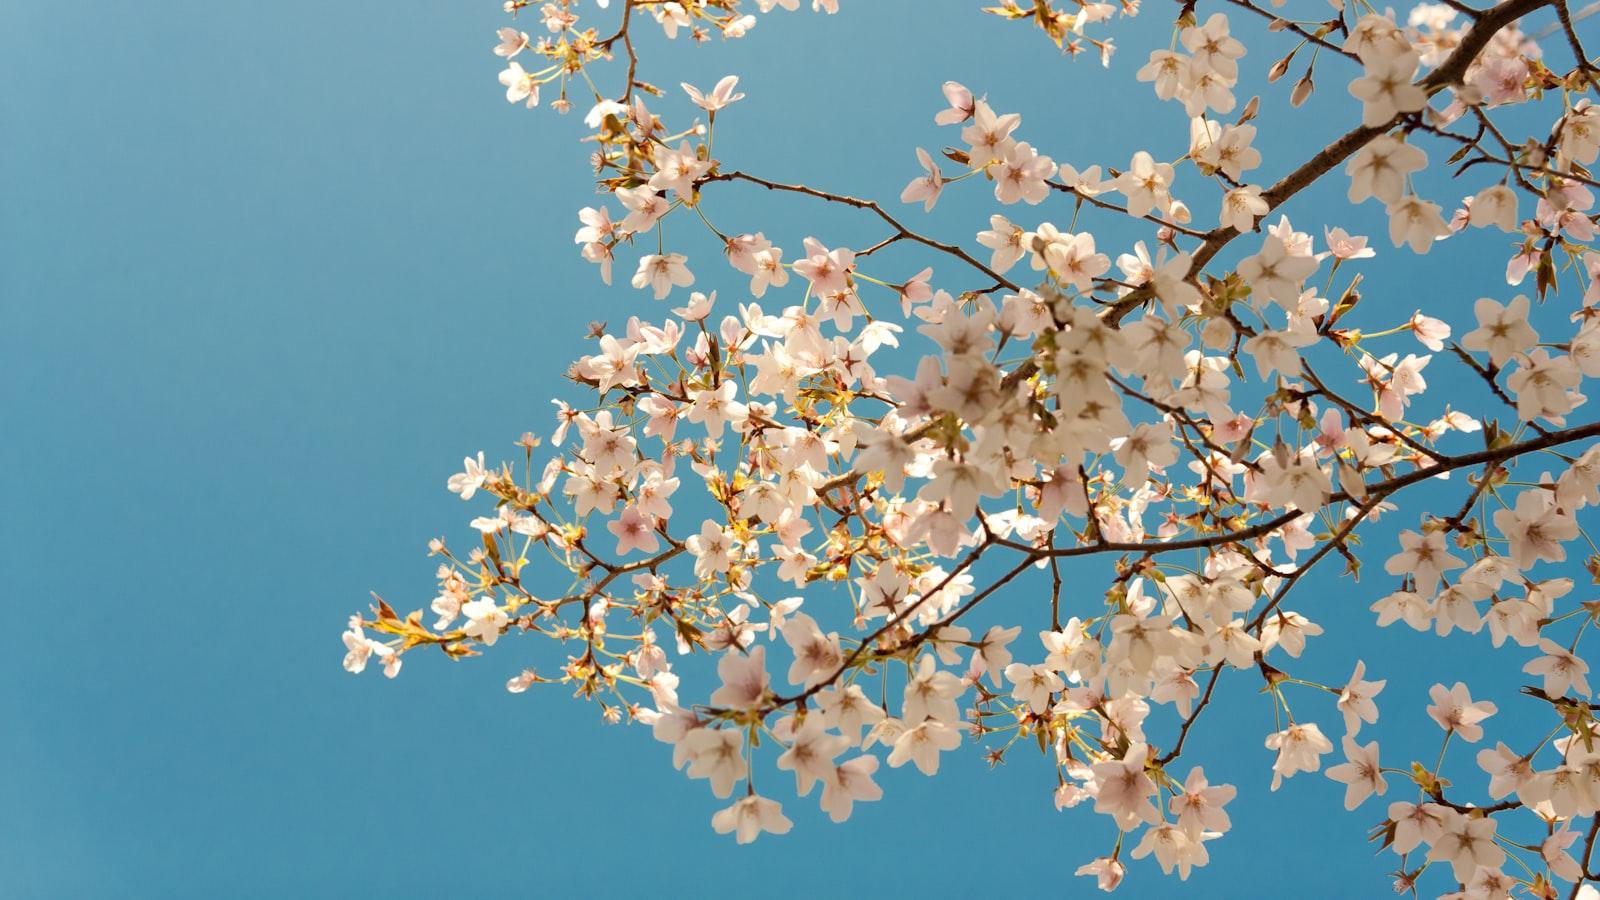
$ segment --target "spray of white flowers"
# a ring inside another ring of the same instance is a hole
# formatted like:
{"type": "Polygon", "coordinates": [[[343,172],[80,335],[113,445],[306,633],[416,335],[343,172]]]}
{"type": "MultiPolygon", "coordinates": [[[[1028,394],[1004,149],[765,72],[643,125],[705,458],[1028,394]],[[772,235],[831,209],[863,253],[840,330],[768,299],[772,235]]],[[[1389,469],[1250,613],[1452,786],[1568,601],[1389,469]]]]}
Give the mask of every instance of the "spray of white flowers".
{"type": "MultiPolygon", "coordinates": [[[[1600,564],[1579,513],[1600,501],[1600,423],[1586,419],[1584,380],[1600,373],[1600,253],[1591,252],[1600,83],[1565,0],[1422,3],[1402,22],[1364,2],[1293,0],[1304,19],[1245,0],[1180,1],[1171,45],[1152,49],[1136,77],[1170,107],[1181,157],[1132,146],[1121,159],[1063,161],[1028,142],[1022,114],[994,109],[981,86],[947,83],[930,116],[953,148],[916,154],[898,206],[780,179],[714,152],[716,127],[739,127],[739,78],[667,91],[644,79],[635,42],[644,28],[697,41],[740,37],[800,0],[512,0],[513,25],[498,32],[507,101],[582,111],[603,200],[578,212],[577,246],[608,284],[620,264],[641,299],[623,329],[594,328],[595,348],[566,371],[585,399],[559,402],[549,443],[528,433],[511,463],[468,457],[448,490],[483,505],[468,552],[434,541],[439,585],[430,610],[401,614],[381,600],[344,633],[349,671],[378,663],[391,678],[419,647],[470,658],[511,636],[548,638],[551,662],[511,678],[510,691],[558,683],[670,745],[671,763],[730,802],[710,822],[742,843],[792,828],[779,802],[755,789],[778,772],[837,821],[884,794],[874,779],[884,764],[937,775],[944,755],[975,745],[993,761],[1035,747],[1059,807],[1090,806],[1105,828],[1105,851],[1076,870],[1112,891],[1139,858],[1185,879],[1229,829],[1236,786],[1212,783],[1184,750],[1219,690],[1260,694],[1276,728],[1249,738],[1271,765],[1253,791],[1316,772],[1346,785],[1345,807],[1364,807],[1405,891],[1423,881],[1454,898],[1597,897],[1590,855],[1600,828],[1600,737],[1583,641],[1600,608],[1569,575],[1600,564]],[[1438,758],[1385,762],[1374,739],[1385,683],[1379,663],[1351,658],[1348,683],[1320,684],[1293,673],[1319,627],[1294,590],[1318,565],[1337,568],[1379,626],[1481,634],[1485,652],[1516,654],[1547,728],[1493,735],[1497,707],[1464,683],[1440,684],[1405,712],[1438,723],[1438,758]],[[1379,251],[1340,225],[1338,204],[1289,207],[1321,180],[1347,182],[1350,204],[1380,203],[1390,223],[1384,252],[1422,256],[1438,241],[1511,234],[1505,283],[1427,313],[1362,307],[1362,265],[1379,251]],[[1348,86],[1350,117],[1310,159],[1268,159],[1257,147],[1267,105],[1308,103],[1319,79],[1348,86]],[[989,191],[1001,207],[962,245],[906,224],[954,190],[989,191]],[[883,229],[877,243],[852,247],[794,226],[817,203],[849,208],[883,229]],[[718,196],[741,185],[785,206],[767,230],[718,228],[718,196]],[[1427,399],[1428,379],[1468,380],[1494,404],[1471,414],[1427,399]],[[1468,196],[1455,211],[1414,189],[1429,166],[1447,168],[1468,196]],[[1252,19],[1285,55],[1263,61],[1232,32],[1228,13],[1252,19]],[[1247,64],[1274,81],[1303,72],[1265,102],[1234,93],[1247,64]],[[1097,220],[1141,228],[1148,237],[1117,254],[1090,230],[1097,220]],[[1405,523],[1396,546],[1362,543],[1362,525],[1383,514],[1405,523]],[[1063,587],[1062,568],[1075,556],[1102,560],[1104,579],[1063,587]],[[1406,512],[1408,489],[1426,482],[1459,497],[1406,512]],[[1475,776],[1442,777],[1450,749],[1477,748],[1475,776]],[[985,600],[1040,582],[1005,622],[985,600]],[[1533,304],[1559,305],[1559,333],[1540,333],[1529,320],[1533,304]],[[713,234],[722,259],[668,239],[713,234]]],[[[1113,19],[1139,13],[1138,1],[1004,0],[984,11],[1040,30],[1066,53],[1111,58],[1113,19]]]]}

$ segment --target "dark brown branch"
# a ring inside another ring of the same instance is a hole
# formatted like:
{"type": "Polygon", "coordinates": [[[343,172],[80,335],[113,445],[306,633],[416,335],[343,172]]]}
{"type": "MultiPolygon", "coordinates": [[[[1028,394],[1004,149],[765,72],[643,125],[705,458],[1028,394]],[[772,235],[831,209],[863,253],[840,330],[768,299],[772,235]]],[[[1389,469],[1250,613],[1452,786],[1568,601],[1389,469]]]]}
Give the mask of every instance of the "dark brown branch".
{"type": "Polygon", "coordinates": [[[1224,668],[1220,664],[1213,668],[1211,678],[1196,707],[1184,721],[1180,727],[1179,735],[1172,749],[1162,756],[1158,761],[1161,765],[1165,765],[1180,755],[1185,741],[1193,725],[1201,713],[1209,703],[1224,668]]]}
{"type": "Polygon", "coordinates": [[[910,240],[955,257],[1009,289],[1018,290],[1018,286],[969,254],[959,246],[939,241],[914,232],[885,210],[878,202],[820,190],[803,185],[777,182],[736,170],[715,173],[702,178],[696,185],[719,181],[741,180],[759,185],[767,189],[796,193],[871,211],[896,231],[899,238],[910,240]]]}
{"type": "Polygon", "coordinates": [[[1282,18],[1276,14],[1247,0],[1228,0],[1230,3],[1253,12],[1274,22],[1282,22],[1285,29],[1301,37],[1306,41],[1360,63],[1360,59],[1356,54],[1328,41],[1323,37],[1307,31],[1298,24],[1282,18]]]}

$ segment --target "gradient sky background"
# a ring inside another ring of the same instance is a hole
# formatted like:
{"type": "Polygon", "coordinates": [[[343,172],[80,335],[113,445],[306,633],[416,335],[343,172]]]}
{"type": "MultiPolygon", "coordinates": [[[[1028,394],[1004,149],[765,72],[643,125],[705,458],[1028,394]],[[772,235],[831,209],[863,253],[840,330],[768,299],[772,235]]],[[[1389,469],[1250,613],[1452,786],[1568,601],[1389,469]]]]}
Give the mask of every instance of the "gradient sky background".
{"type": "MultiPolygon", "coordinates": [[[[631,258],[608,290],[570,246],[576,209],[593,201],[577,119],[507,106],[495,81],[498,4],[173,3],[89,18],[74,4],[5,4],[0,10],[0,163],[0,276],[4,467],[13,474],[0,532],[14,616],[0,664],[0,896],[700,896],[735,886],[782,897],[843,887],[895,895],[1092,895],[1092,882],[1069,874],[1112,840],[1102,817],[1052,809],[1050,768],[1024,753],[992,773],[969,744],[931,781],[906,768],[882,775],[888,797],[832,827],[809,800],[785,802],[795,831],[742,848],[707,827],[720,801],[670,768],[670,751],[642,730],[609,727],[558,688],[509,696],[502,684],[525,664],[553,667],[552,648],[510,640],[464,665],[413,653],[397,682],[342,672],[339,630],[374,589],[405,610],[432,598],[428,537],[464,539],[471,508],[443,489],[464,453],[509,456],[522,431],[550,432],[549,403],[589,321],[663,310],[626,284],[631,258]]],[[[1131,79],[1151,45],[1166,45],[1167,8],[1105,30],[1124,48],[1110,68],[1063,59],[1038,33],[979,14],[970,0],[846,0],[841,15],[775,14],[741,42],[669,49],[648,38],[645,77],[665,86],[738,72],[748,95],[718,131],[718,157],[766,176],[892,199],[915,172],[913,149],[957,140],[932,126],[942,80],[957,79],[1024,115],[1024,137],[1062,161],[1119,165],[1154,132],[1169,158],[1183,152],[1182,115],[1131,79]]],[[[1188,883],[1192,897],[1380,896],[1394,858],[1373,855],[1363,836],[1382,806],[1343,813],[1340,786],[1311,774],[1269,794],[1267,699],[1235,689],[1195,732],[1193,761],[1240,787],[1232,832],[1188,883]]],[[[1435,753],[1440,733],[1421,714],[1431,682],[1521,667],[1525,654],[1489,655],[1486,635],[1441,640],[1373,629],[1366,605],[1391,588],[1378,569],[1393,543],[1375,530],[1363,583],[1312,580],[1294,605],[1329,628],[1295,674],[1342,683],[1358,654],[1383,678],[1385,762],[1435,753]]],[[[1420,306],[1448,310],[1458,327],[1479,294],[1508,298],[1497,240],[1447,243],[1422,263],[1390,251],[1376,208],[1341,205],[1335,222],[1376,236],[1367,327],[1389,327],[1420,306]]],[[[1327,69],[1311,107],[1287,109],[1288,80],[1266,90],[1262,181],[1274,177],[1348,127],[1347,69],[1327,69]]],[[[789,248],[813,230],[844,244],[882,236],[859,218],[733,189],[707,209],[723,228],[763,227],[789,248]]],[[[964,185],[922,223],[944,237],[969,241],[995,206],[983,188],[964,185]]],[[[1177,884],[1138,862],[1120,896],[1170,897],[1177,884]]],[[[1301,228],[1321,233],[1316,203],[1343,195],[1342,176],[1290,209],[1301,228]]],[[[700,284],[738,298],[742,281],[706,259],[700,284]]],[[[1033,651],[1029,586],[1005,598],[1033,651]]],[[[1143,233],[1104,225],[1101,248],[1114,254],[1143,233]]],[[[1093,605],[1104,577],[1088,567],[1071,572],[1093,605]]],[[[1331,702],[1303,701],[1337,743],[1331,702]]],[[[1244,68],[1256,82],[1271,60],[1256,42],[1244,68]]],[[[1473,408],[1477,394],[1448,387],[1435,399],[1473,408]]],[[[1071,210],[1009,209],[1025,225],[1071,210]]],[[[1403,526],[1428,505],[1431,487],[1412,495],[1403,526]]],[[[1531,702],[1501,697],[1507,727],[1531,702]]],[[[1483,185],[1433,191],[1444,205],[1483,185]]],[[[675,87],[661,107],[689,115],[675,87]]]]}

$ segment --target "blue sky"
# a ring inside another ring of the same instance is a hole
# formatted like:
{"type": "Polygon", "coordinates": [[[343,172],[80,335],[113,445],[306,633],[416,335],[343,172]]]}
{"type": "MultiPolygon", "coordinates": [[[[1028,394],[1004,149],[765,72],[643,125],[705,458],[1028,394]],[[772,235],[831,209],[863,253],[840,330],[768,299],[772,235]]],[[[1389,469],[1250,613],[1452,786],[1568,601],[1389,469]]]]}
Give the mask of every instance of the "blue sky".
{"type": "MultiPolygon", "coordinates": [[[[0,119],[13,124],[1,148],[0,287],[4,465],[13,475],[0,531],[14,616],[0,668],[0,894],[8,897],[411,896],[701,896],[734,886],[780,897],[843,884],[911,895],[1093,893],[1070,869],[1110,847],[1101,818],[1053,811],[1049,768],[1024,753],[993,773],[970,751],[931,781],[905,769],[884,775],[887,798],[834,827],[807,800],[785,804],[796,830],[740,848],[707,826],[719,801],[671,769],[668,750],[642,730],[610,727],[559,689],[508,696],[503,681],[527,664],[550,664],[549,648],[517,643],[462,665],[414,654],[397,682],[343,673],[338,631],[373,589],[407,610],[431,598],[427,538],[463,535],[469,510],[443,486],[465,452],[508,455],[522,431],[549,432],[549,402],[589,320],[662,312],[621,276],[608,290],[570,248],[576,208],[593,202],[578,119],[509,107],[495,81],[498,4],[326,4],[300,0],[247,7],[176,0],[92,19],[70,4],[7,4],[0,12],[0,119]]],[[[915,172],[913,148],[955,142],[932,126],[942,80],[957,79],[1024,115],[1024,136],[1061,161],[1121,164],[1147,134],[1165,134],[1157,155],[1178,156],[1186,137],[1180,114],[1131,80],[1149,45],[1167,43],[1159,11],[1109,30],[1123,48],[1110,70],[1065,60],[1037,33],[984,16],[965,1],[848,0],[840,16],[775,15],[743,42],[668,48],[649,38],[646,77],[666,86],[738,72],[749,96],[718,130],[718,157],[765,176],[891,199],[915,172]]],[[[1220,702],[1191,742],[1213,779],[1238,783],[1234,830],[1190,881],[1191,896],[1280,897],[1288,885],[1254,876],[1261,862],[1345,894],[1376,895],[1393,859],[1372,856],[1362,832],[1382,811],[1341,812],[1341,788],[1317,774],[1268,793],[1267,700],[1239,690],[1220,702]]],[[[1389,587],[1377,576],[1359,585],[1312,579],[1295,606],[1329,628],[1296,675],[1342,682],[1356,654],[1386,678],[1384,754],[1432,756],[1439,736],[1421,715],[1430,683],[1520,665],[1525,657],[1486,655],[1487,639],[1376,632],[1364,607],[1389,587]]],[[[1381,251],[1368,276],[1407,272],[1370,293],[1371,327],[1393,326],[1419,305],[1447,309],[1458,327],[1481,292],[1505,298],[1502,255],[1447,244],[1420,264],[1389,251],[1374,205],[1352,212],[1341,203],[1336,223],[1372,234],[1381,251]]],[[[883,236],[858,217],[734,189],[706,209],[724,230],[752,227],[859,243],[883,236]]],[[[1343,131],[1345,70],[1318,77],[1328,103],[1287,110],[1288,80],[1267,90],[1265,108],[1286,129],[1260,142],[1272,177],[1343,131]]],[[[994,205],[975,184],[918,221],[946,238],[971,239],[994,205]]],[[[1320,233],[1319,202],[1343,196],[1343,178],[1308,193],[1291,214],[1320,233]]],[[[1150,860],[1137,864],[1122,896],[1170,896],[1150,860]]],[[[1038,580],[997,601],[1020,622],[1037,599],[1038,580]]],[[[1389,545],[1377,530],[1368,559],[1374,577],[1389,545]]],[[[1071,216],[1050,207],[1020,211],[1019,222],[1071,216]]],[[[704,286],[738,289],[707,260],[704,286]]],[[[1256,76],[1271,62],[1254,43],[1245,69],[1256,76]]],[[[1136,233],[1111,223],[1101,248],[1136,233]]],[[[1528,704],[1497,696],[1510,720],[1528,704]]]]}

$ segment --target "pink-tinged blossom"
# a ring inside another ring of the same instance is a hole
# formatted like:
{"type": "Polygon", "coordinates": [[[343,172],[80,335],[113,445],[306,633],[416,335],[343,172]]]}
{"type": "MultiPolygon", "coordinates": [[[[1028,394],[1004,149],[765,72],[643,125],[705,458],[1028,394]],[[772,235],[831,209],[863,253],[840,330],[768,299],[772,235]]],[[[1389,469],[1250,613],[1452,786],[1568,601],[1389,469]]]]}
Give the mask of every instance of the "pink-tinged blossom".
{"type": "Polygon", "coordinates": [[[505,95],[508,102],[515,103],[525,101],[528,108],[536,106],[539,101],[539,84],[534,75],[525,71],[519,63],[511,61],[499,76],[499,82],[506,87],[505,95]]]}
{"type": "Polygon", "coordinates": [[[710,697],[710,703],[715,706],[737,709],[751,709],[758,705],[766,696],[769,681],[765,666],[765,646],[757,645],[744,654],[735,652],[725,653],[718,662],[717,672],[723,683],[710,697]]]}
{"type": "Polygon", "coordinates": [[[753,794],[736,801],[733,805],[713,814],[712,827],[719,834],[735,833],[738,844],[747,844],[752,842],[763,832],[780,835],[785,834],[792,828],[792,822],[782,814],[779,802],[753,794]]]}
{"type": "Polygon", "coordinates": [[[509,27],[502,27],[496,31],[501,42],[494,47],[495,55],[507,58],[513,57],[531,45],[528,34],[509,27]]]}
{"type": "Polygon", "coordinates": [[[1514,355],[1532,349],[1539,341],[1538,335],[1528,323],[1530,303],[1526,296],[1519,295],[1504,305],[1490,298],[1481,298],[1473,305],[1478,328],[1462,336],[1460,345],[1468,350],[1488,353],[1492,364],[1503,367],[1514,355]]]}
{"type": "Polygon", "coordinates": [[[1362,723],[1373,724],[1378,720],[1379,712],[1373,698],[1382,692],[1388,681],[1384,679],[1365,681],[1365,662],[1358,660],[1349,680],[1339,693],[1337,707],[1344,716],[1347,734],[1354,735],[1360,728],[1362,723]]]}
{"type": "Polygon", "coordinates": [[[1347,762],[1329,767],[1326,772],[1327,778],[1346,784],[1344,804],[1347,810],[1353,810],[1373,794],[1381,796],[1387,791],[1387,785],[1378,758],[1378,742],[1374,741],[1362,746],[1347,735],[1341,743],[1347,762]]]}
{"type": "Polygon", "coordinates": [[[1205,866],[1209,861],[1209,855],[1202,842],[1213,835],[1192,836],[1169,822],[1150,827],[1130,855],[1137,860],[1153,853],[1165,874],[1171,874],[1175,868],[1181,880],[1186,880],[1194,866],[1205,866]]]}
{"type": "Polygon", "coordinates": [[[686,264],[686,257],[682,254],[670,253],[668,254],[649,254],[641,257],[638,269],[632,279],[632,286],[638,289],[649,288],[653,290],[655,299],[660,300],[665,298],[674,286],[683,287],[693,284],[694,278],[686,264]]]}
{"type": "Polygon", "coordinates": [[[1204,832],[1225,833],[1231,828],[1231,822],[1223,807],[1235,798],[1237,791],[1232,785],[1211,785],[1200,767],[1191,770],[1184,783],[1180,792],[1175,791],[1169,803],[1170,810],[1176,817],[1178,826],[1192,838],[1198,839],[1204,832]]]}
{"type": "Polygon", "coordinates": [[[1472,200],[1469,221],[1472,226],[1477,227],[1495,226],[1506,232],[1516,232],[1518,228],[1517,201],[1515,192],[1505,185],[1493,185],[1479,192],[1472,200]]]}
{"type": "Polygon", "coordinates": [[[1562,697],[1570,692],[1581,698],[1587,698],[1591,692],[1585,676],[1589,670],[1588,664],[1581,658],[1548,638],[1539,640],[1539,648],[1544,655],[1527,663],[1521,671],[1543,678],[1543,690],[1549,697],[1562,697]]]}
{"type": "Polygon", "coordinates": [[[954,750],[961,742],[961,733],[957,728],[935,719],[929,719],[907,729],[894,740],[893,749],[887,758],[890,768],[897,768],[910,761],[925,775],[931,776],[938,773],[940,753],[954,750]]]}
{"type": "Polygon", "coordinates": [[[470,500],[477,490],[483,486],[489,476],[484,463],[484,455],[481,450],[475,459],[468,457],[463,460],[463,471],[449,478],[447,488],[453,493],[459,494],[463,500],[470,500]]]}
{"type": "Polygon", "coordinates": [[[1098,889],[1105,892],[1113,892],[1119,887],[1125,875],[1126,870],[1122,863],[1109,857],[1099,857],[1079,867],[1074,874],[1081,876],[1092,876],[1096,878],[1098,889]]]}
{"type": "Polygon", "coordinates": [[[1430,690],[1429,695],[1433,702],[1427,709],[1428,714],[1445,731],[1458,735],[1467,742],[1474,743],[1482,738],[1483,731],[1480,723],[1499,711],[1495,703],[1486,700],[1473,702],[1465,683],[1458,682],[1448,690],[1441,684],[1435,684],[1430,690]]]}
{"type": "Polygon", "coordinates": [[[1444,533],[1437,531],[1428,531],[1421,533],[1407,530],[1401,532],[1398,538],[1402,551],[1386,560],[1385,569],[1391,575],[1412,577],[1419,592],[1431,594],[1440,581],[1441,573],[1465,566],[1465,561],[1447,551],[1444,533]]]}
{"type": "Polygon", "coordinates": [[[1144,770],[1149,757],[1149,746],[1142,743],[1133,743],[1121,759],[1112,759],[1094,764],[1093,770],[1098,789],[1095,795],[1095,811],[1112,817],[1121,829],[1128,830],[1141,822],[1150,823],[1160,822],[1161,815],[1154,802],[1159,791],[1144,770]]]}
{"type": "Polygon", "coordinates": [[[1272,790],[1276,791],[1283,779],[1302,771],[1311,772],[1317,771],[1321,765],[1320,756],[1332,751],[1333,746],[1323,734],[1316,723],[1294,723],[1284,730],[1269,735],[1264,743],[1267,749],[1279,751],[1273,766],[1272,790]]]}
{"type": "Polygon", "coordinates": [[[941,125],[959,124],[973,117],[975,110],[975,102],[972,93],[962,85],[953,81],[946,81],[941,88],[949,106],[935,115],[935,123],[941,125]]]}
{"type": "Polygon", "coordinates": [[[1414,53],[1376,55],[1364,58],[1365,74],[1350,84],[1349,92],[1363,103],[1363,126],[1378,127],[1385,125],[1399,114],[1421,110],[1426,105],[1427,95],[1423,89],[1411,83],[1420,61],[1414,53]]]}
{"type": "Polygon", "coordinates": [[[654,531],[653,521],[635,506],[628,506],[618,518],[607,523],[607,529],[617,537],[617,556],[624,556],[635,550],[647,553],[655,553],[660,547],[654,531]]]}
{"type": "Polygon", "coordinates": [[[824,778],[821,806],[833,822],[844,822],[851,816],[854,802],[870,802],[882,799],[883,791],[872,779],[879,767],[879,758],[872,755],[862,755],[853,758],[836,767],[831,775],[824,778]]]}
{"type": "Polygon", "coordinates": [[[1005,157],[1015,142],[1010,136],[1012,132],[1020,123],[1020,116],[1016,114],[996,115],[985,101],[979,100],[974,103],[972,123],[963,130],[961,137],[969,146],[969,164],[975,167],[982,167],[1005,157]]]}
{"type": "Polygon", "coordinates": [[[1496,824],[1493,818],[1468,816],[1454,810],[1445,809],[1441,814],[1442,820],[1440,831],[1426,857],[1430,861],[1449,862],[1457,881],[1469,882],[1480,867],[1497,867],[1506,859],[1505,851],[1495,842],[1496,824]]]}
{"type": "Polygon", "coordinates": [[[697,88],[687,83],[681,83],[682,88],[694,103],[709,112],[715,112],[746,97],[743,93],[736,93],[735,89],[739,80],[738,76],[728,75],[719,80],[711,92],[703,93],[697,88]]]}
{"type": "Polygon", "coordinates": [[[1127,199],[1127,208],[1130,215],[1143,217],[1155,210],[1167,212],[1171,205],[1170,189],[1174,176],[1174,166],[1164,163],[1156,163],[1149,153],[1141,150],[1134,154],[1129,166],[1115,181],[1115,186],[1127,199]]]}
{"type": "Polygon", "coordinates": [[[922,201],[925,211],[931,211],[939,196],[944,182],[938,163],[923,149],[919,147],[916,152],[920,164],[924,170],[922,175],[912,180],[901,193],[900,202],[911,203],[922,201]]]}
{"type": "Polygon", "coordinates": [[[462,629],[463,633],[487,646],[492,646],[496,643],[505,627],[509,624],[509,617],[492,598],[482,598],[462,604],[461,613],[468,619],[462,629]]]}

